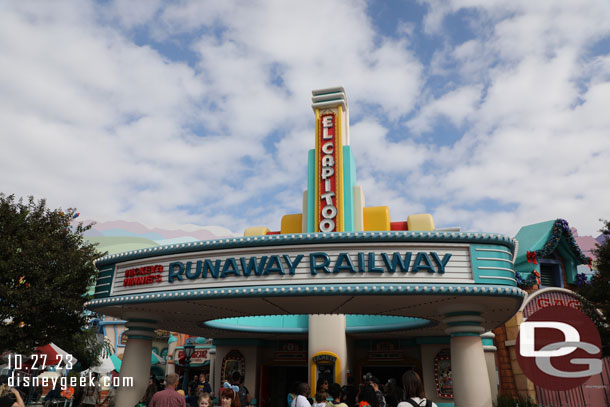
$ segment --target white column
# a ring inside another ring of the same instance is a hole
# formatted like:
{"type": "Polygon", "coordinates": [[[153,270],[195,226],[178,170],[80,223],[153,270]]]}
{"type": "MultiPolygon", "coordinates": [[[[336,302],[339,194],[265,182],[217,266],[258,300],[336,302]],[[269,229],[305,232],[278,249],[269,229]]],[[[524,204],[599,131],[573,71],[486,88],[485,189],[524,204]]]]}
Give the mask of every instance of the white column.
{"type": "Polygon", "coordinates": [[[126,334],[128,338],[123,356],[120,374],[121,383],[124,383],[124,378],[128,377],[133,378],[133,387],[121,386],[117,388],[117,398],[116,402],[117,406],[133,406],[137,404],[145,392],[150,374],[151,364],[152,340],[154,335],[155,321],[143,319],[130,319],[125,326],[129,329],[126,334]]]}
{"type": "MultiPolygon", "coordinates": [[[[309,374],[311,377],[312,356],[319,352],[326,351],[336,354],[340,361],[341,377],[341,384],[346,384],[347,348],[347,344],[345,331],[346,327],[346,319],[345,315],[309,315],[308,350],[308,368],[309,374]]],[[[309,376],[310,386],[313,392],[315,384],[309,376]]]]}
{"type": "MultiPolygon", "coordinates": [[[[497,351],[497,347],[492,344],[487,346],[485,343],[483,345],[488,373],[489,380],[492,400],[496,400],[498,391],[498,378],[495,355],[497,351]]],[[[493,340],[496,336],[491,332],[487,332],[481,335],[482,340],[493,340]]]]}
{"type": "Polygon", "coordinates": [[[484,320],[478,311],[461,310],[447,313],[443,321],[448,327],[444,331],[451,336],[450,343],[452,375],[455,407],[492,407],[492,402],[490,385],[486,360],[480,335],[486,330],[481,325],[484,320]]]}

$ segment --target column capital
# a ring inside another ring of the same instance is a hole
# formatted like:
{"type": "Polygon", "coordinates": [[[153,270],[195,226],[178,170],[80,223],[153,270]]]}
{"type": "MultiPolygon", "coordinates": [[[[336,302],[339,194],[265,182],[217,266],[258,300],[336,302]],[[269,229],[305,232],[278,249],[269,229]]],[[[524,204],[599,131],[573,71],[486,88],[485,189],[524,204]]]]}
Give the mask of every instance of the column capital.
{"type": "Polygon", "coordinates": [[[480,316],[481,312],[479,310],[470,308],[464,308],[457,310],[448,308],[442,321],[446,325],[445,332],[452,337],[465,336],[479,336],[486,331],[481,325],[486,320],[480,316]]]}
{"type": "Polygon", "coordinates": [[[154,332],[156,328],[156,321],[151,319],[133,318],[127,321],[125,325],[128,329],[126,333],[126,336],[131,339],[135,339],[152,340],[156,334],[154,332]]]}

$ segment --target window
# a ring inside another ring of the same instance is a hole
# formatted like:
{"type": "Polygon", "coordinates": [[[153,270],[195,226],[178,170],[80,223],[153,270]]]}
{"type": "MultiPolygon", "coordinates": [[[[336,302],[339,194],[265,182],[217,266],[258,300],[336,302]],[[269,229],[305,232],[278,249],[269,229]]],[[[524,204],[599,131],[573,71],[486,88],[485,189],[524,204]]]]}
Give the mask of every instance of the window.
{"type": "Polygon", "coordinates": [[[545,287],[563,287],[560,264],[553,262],[548,262],[543,259],[540,263],[541,285],[545,287]]]}

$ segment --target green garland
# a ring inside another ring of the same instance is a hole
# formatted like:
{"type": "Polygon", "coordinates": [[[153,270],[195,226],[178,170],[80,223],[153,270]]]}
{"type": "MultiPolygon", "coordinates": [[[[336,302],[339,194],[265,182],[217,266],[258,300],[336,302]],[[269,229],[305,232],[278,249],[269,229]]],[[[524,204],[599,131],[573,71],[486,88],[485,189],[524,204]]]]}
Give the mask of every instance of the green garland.
{"type": "Polygon", "coordinates": [[[584,255],[577,244],[566,220],[562,219],[557,219],[554,223],[551,236],[542,249],[536,251],[536,257],[540,258],[548,256],[556,250],[562,236],[566,239],[569,247],[576,256],[579,263],[578,264],[591,264],[591,258],[584,255]]]}
{"type": "MultiPolygon", "coordinates": [[[[592,262],[592,258],[584,255],[577,244],[566,220],[562,219],[557,219],[553,225],[551,236],[545,244],[542,249],[533,252],[527,251],[527,257],[528,261],[538,265],[537,259],[551,255],[556,249],[562,237],[566,239],[569,247],[575,255],[577,259],[577,264],[588,264],[591,268],[592,262]]],[[[531,287],[535,284],[539,284],[540,275],[535,271],[526,274],[525,278],[518,272],[515,274],[518,286],[523,288],[527,287],[531,287]]]]}

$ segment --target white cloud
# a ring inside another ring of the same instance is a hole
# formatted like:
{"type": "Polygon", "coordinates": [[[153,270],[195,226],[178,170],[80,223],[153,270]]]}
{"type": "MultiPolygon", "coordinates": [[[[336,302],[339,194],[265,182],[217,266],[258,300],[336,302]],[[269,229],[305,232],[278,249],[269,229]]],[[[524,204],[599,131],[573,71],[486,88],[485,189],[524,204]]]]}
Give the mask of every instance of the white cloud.
{"type": "Polygon", "coordinates": [[[449,119],[454,126],[460,127],[476,109],[479,100],[481,95],[481,86],[464,86],[449,92],[422,107],[416,117],[408,122],[407,126],[416,133],[428,132],[432,130],[434,126],[434,122],[439,116],[443,116],[449,119]]]}
{"type": "MultiPolygon", "coordinates": [[[[426,180],[437,187],[427,195],[440,201],[435,214],[443,221],[456,217],[474,229],[514,233],[524,224],[562,217],[593,234],[599,226],[598,217],[607,216],[609,192],[599,186],[610,184],[610,174],[602,167],[610,155],[610,140],[607,136],[608,120],[604,110],[607,105],[608,73],[604,57],[588,58],[588,45],[609,34],[608,26],[600,21],[609,16],[610,8],[600,3],[591,3],[587,6],[552,2],[471,2],[465,4],[457,1],[430,12],[429,21],[436,21],[435,32],[444,33],[441,18],[464,7],[475,7],[483,18],[490,18],[493,24],[488,32],[481,32],[479,38],[467,41],[438,55],[437,60],[444,58],[443,67],[454,65],[465,85],[464,89],[484,88],[479,104],[450,100],[447,106],[466,113],[471,125],[463,139],[450,148],[441,149],[435,159],[436,163],[426,180]],[[491,202],[491,209],[482,210],[491,202]]],[[[437,114],[442,114],[438,104],[446,95],[423,105],[416,117],[409,122],[414,130],[427,130],[437,114]]],[[[452,122],[459,127],[461,116],[457,113],[452,122]]]]}
{"type": "Polygon", "coordinates": [[[310,89],[344,84],[356,104],[379,105],[383,114],[395,119],[410,111],[420,86],[421,66],[403,40],[384,38],[375,33],[365,12],[366,4],[341,1],[289,4],[282,2],[183,2],[175,3],[114,1],[110,3],[82,3],[78,8],[66,3],[49,4],[44,2],[6,7],[0,16],[0,88],[5,96],[1,102],[0,124],[10,137],[3,136],[1,188],[6,191],[48,197],[52,206],[77,206],[90,218],[130,218],[151,224],[177,218],[185,222],[208,224],[225,221],[227,226],[241,228],[248,220],[241,217],[260,209],[236,210],[262,194],[278,196],[266,213],[277,214],[300,206],[301,192],[306,180],[307,149],[313,144],[313,117],[309,105],[310,89]],[[188,41],[197,61],[192,65],[167,59],[150,45],[135,45],[148,33],[168,47],[178,38],[188,41]]]}
{"type": "Polygon", "coordinates": [[[228,226],[238,232],[248,225],[265,224],[278,229],[281,215],[299,210],[306,180],[307,150],[313,146],[313,116],[310,106],[310,90],[339,85],[346,87],[352,118],[352,145],[357,160],[358,174],[369,204],[389,205],[396,221],[412,213],[433,211],[437,224],[512,233],[524,224],[564,216],[584,234],[595,232],[608,211],[610,175],[606,168],[610,154],[608,107],[610,90],[610,57],[602,52],[592,54],[592,45],[610,35],[610,10],[602,0],[583,4],[548,1],[431,1],[421,24],[399,22],[394,38],[376,33],[365,2],[340,0],[292,3],[280,1],[181,1],[176,3],[116,1],[108,3],[14,2],[0,10],[0,138],[0,184],[3,192],[47,197],[52,206],[76,207],[88,218],[111,219],[128,218],[150,224],[185,223],[228,226]],[[450,146],[438,147],[423,137],[410,138],[411,134],[430,132],[441,118],[465,133],[450,146]],[[432,61],[415,53],[414,38],[425,38],[434,47],[432,61]],[[456,30],[469,35],[453,36],[456,30]]]}

